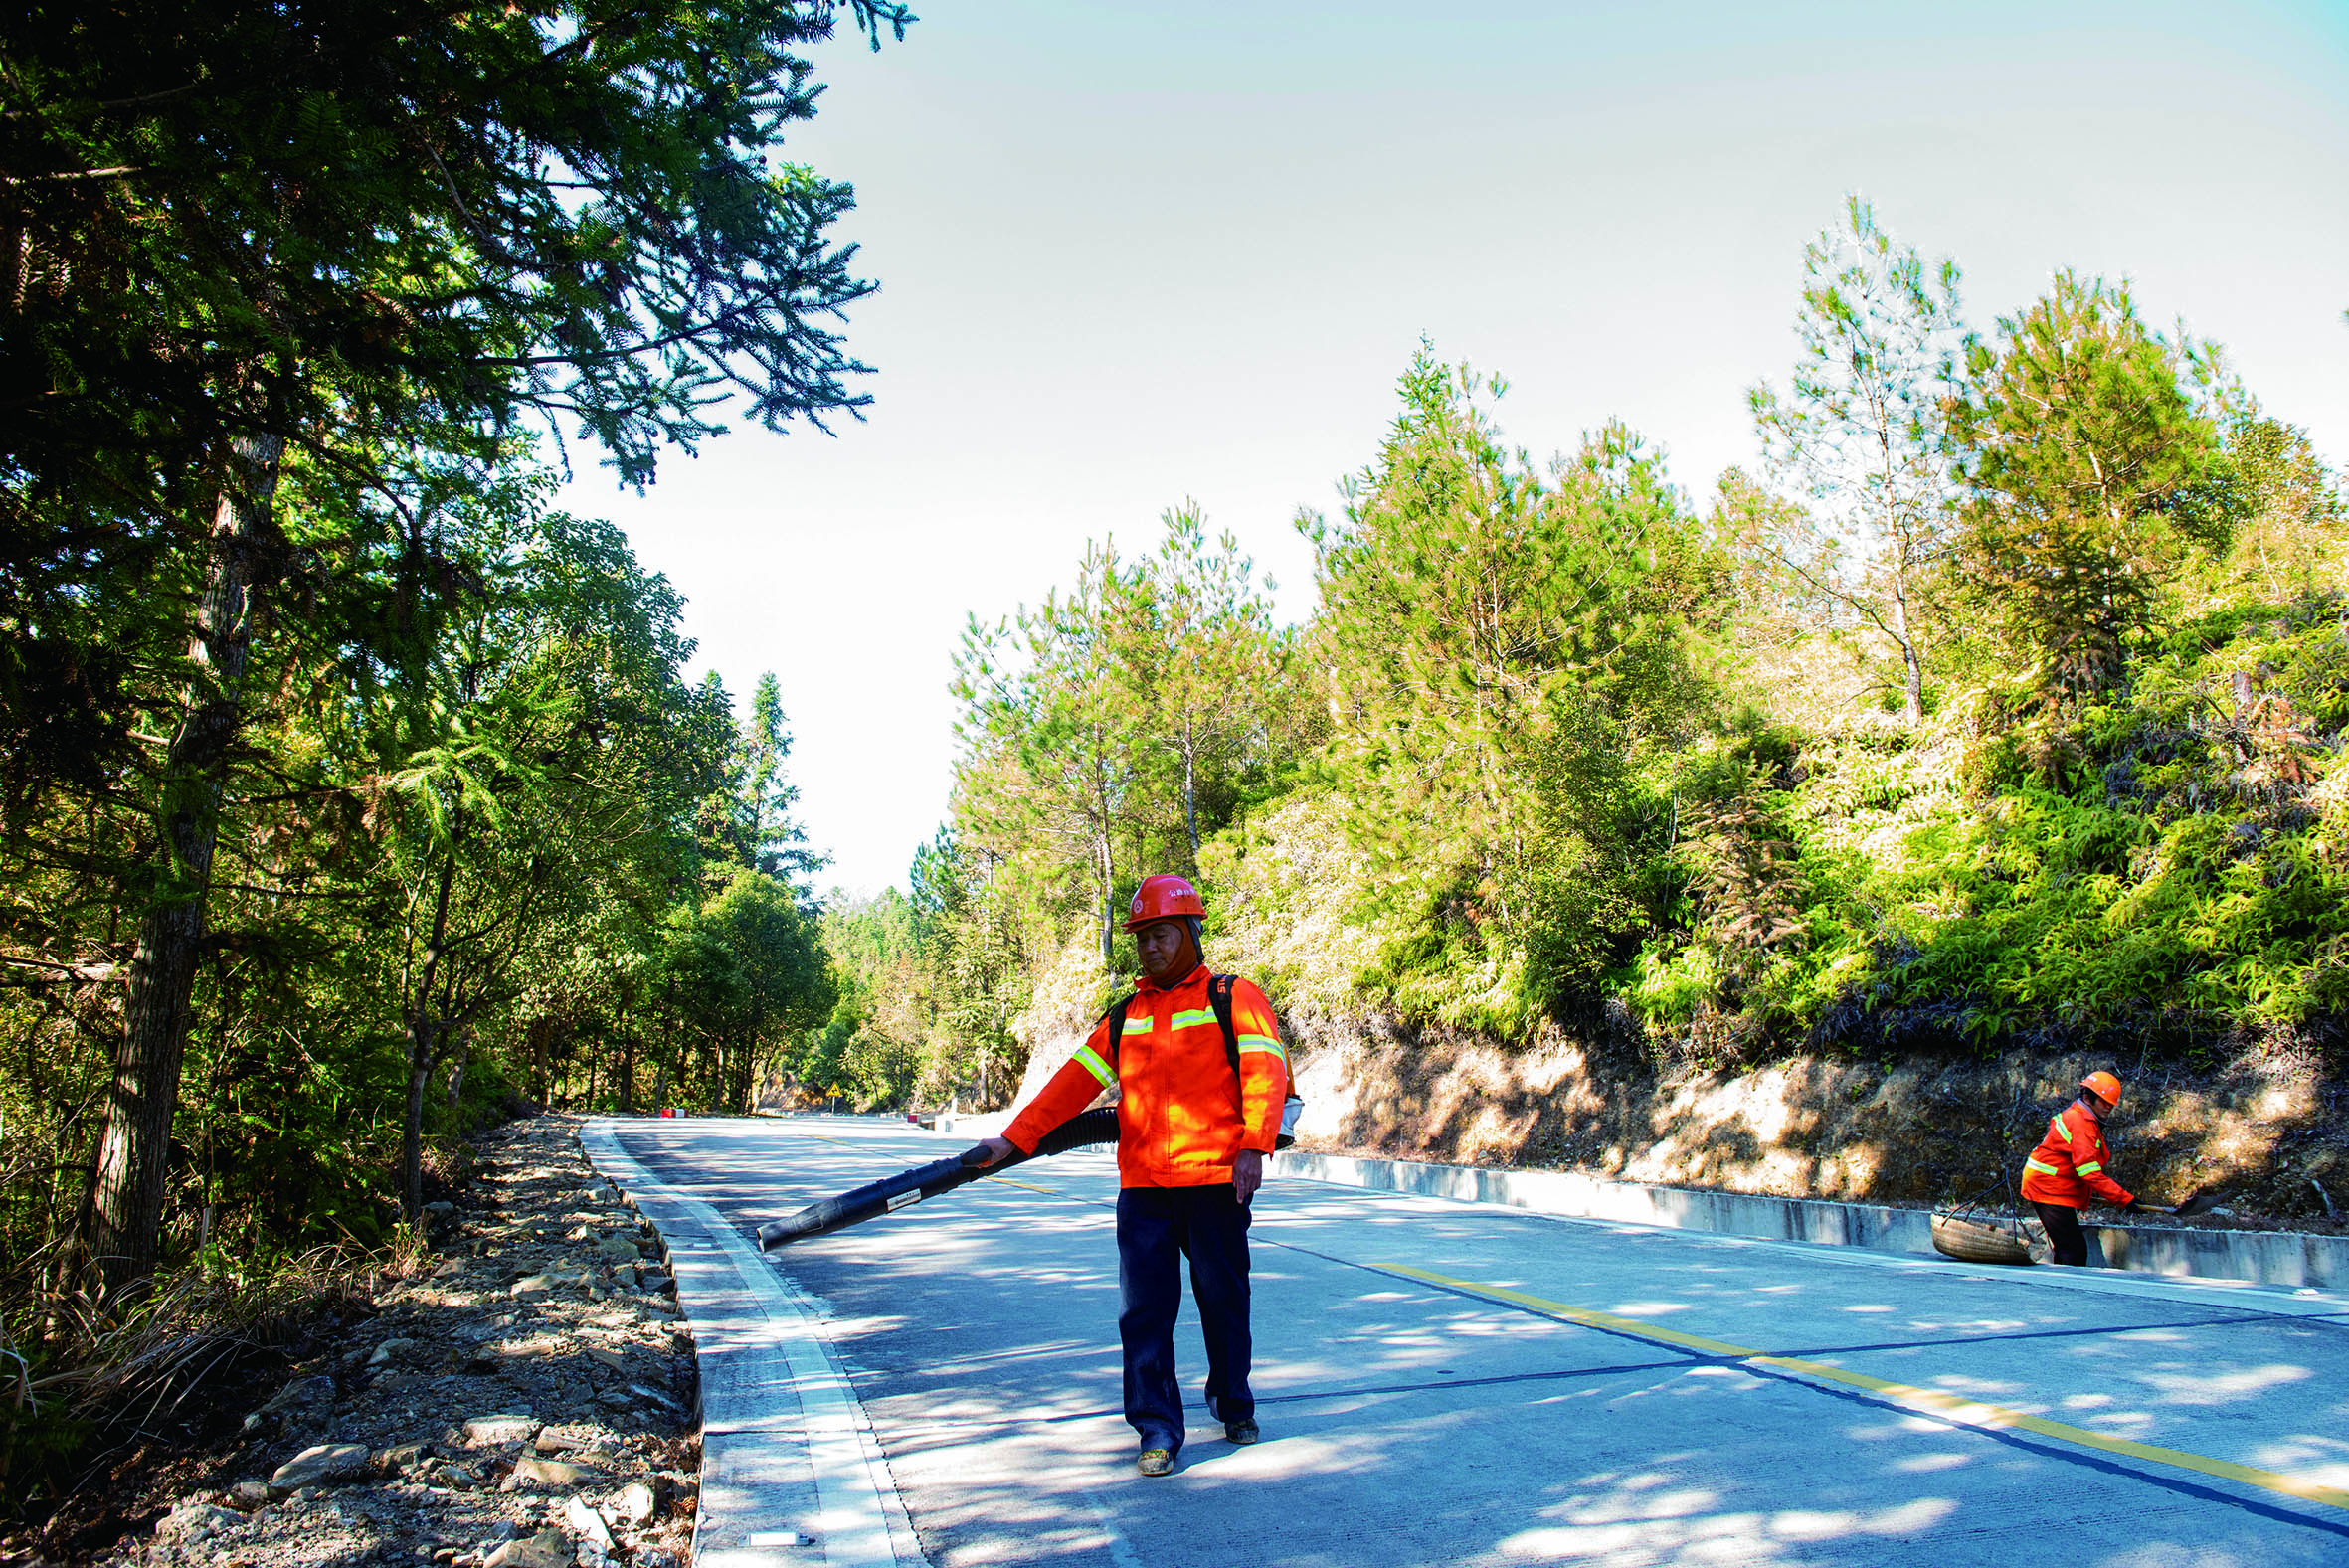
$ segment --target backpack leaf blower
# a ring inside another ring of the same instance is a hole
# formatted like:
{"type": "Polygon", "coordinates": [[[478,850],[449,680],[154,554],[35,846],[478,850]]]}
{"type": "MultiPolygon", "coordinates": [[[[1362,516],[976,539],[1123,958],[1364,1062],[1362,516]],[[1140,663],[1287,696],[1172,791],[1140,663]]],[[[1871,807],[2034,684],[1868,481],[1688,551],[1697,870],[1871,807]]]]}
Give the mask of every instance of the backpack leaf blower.
{"type": "Polygon", "coordinates": [[[759,1227],[758,1238],[762,1251],[771,1251],[796,1241],[830,1233],[943,1194],[981,1177],[999,1173],[1028,1160],[1083,1146],[1117,1141],[1119,1131],[1115,1108],[1104,1108],[1077,1115],[1041,1138],[1032,1154],[1013,1153],[993,1165],[982,1166],[983,1146],[912,1168],[810,1205],[794,1215],[759,1227]]]}

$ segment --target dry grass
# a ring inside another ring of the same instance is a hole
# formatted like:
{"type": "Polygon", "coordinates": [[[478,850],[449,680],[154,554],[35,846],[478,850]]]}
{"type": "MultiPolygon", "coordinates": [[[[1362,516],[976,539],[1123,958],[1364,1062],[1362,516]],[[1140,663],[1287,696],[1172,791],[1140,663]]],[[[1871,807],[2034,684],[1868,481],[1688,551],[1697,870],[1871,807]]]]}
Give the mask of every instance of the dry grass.
{"type": "Polygon", "coordinates": [[[251,1385],[274,1374],[323,1313],[365,1301],[380,1281],[415,1274],[430,1254],[422,1236],[403,1226],[388,1249],[371,1253],[346,1244],[323,1247],[259,1268],[225,1267],[204,1259],[156,1280],[134,1300],[108,1300],[93,1291],[26,1284],[39,1270],[20,1270],[0,1345],[0,1374],[9,1380],[0,1421],[0,1495],[11,1513],[48,1514],[108,1476],[115,1466],[149,1447],[177,1448],[203,1439],[246,1405],[251,1385]]]}

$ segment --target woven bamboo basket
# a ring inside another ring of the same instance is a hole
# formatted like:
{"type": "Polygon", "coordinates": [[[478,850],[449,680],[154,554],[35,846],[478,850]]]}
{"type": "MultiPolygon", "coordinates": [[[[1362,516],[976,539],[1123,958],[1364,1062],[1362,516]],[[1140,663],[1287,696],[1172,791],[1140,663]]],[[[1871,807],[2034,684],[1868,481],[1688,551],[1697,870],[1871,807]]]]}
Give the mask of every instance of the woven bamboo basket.
{"type": "Polygon", "coordinates": [[[2019,1228],[2012,1230],[1955,1216],[1935,1213],[1931,1218],[1931,1239],[1936,1250],[1946,1256],[1970,1263],[2001,1265],[2030,1265],[2033,1261],[2030,1247],[2019,1228]]]}

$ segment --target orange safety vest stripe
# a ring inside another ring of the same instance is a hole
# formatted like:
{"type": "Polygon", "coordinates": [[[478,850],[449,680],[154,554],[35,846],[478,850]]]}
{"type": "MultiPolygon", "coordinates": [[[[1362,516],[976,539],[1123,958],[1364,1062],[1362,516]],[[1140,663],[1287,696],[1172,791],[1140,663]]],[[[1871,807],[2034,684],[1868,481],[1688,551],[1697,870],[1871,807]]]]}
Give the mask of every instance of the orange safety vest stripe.
{"type": "Polygon", "coordinates": [[[2052,1116],[2046,1136],[2027,1159],[2020,1193],[2025,1200],[2085,1208],[2093,1199],[2124,1206],[2133,1198],[2103,1169],[2109,1153],[2103,1140],[2100,1123],[2078,1104],[2052,1116]],[[2073,1112],[2079,1112],[2075,1126],[2073,1112]]]}

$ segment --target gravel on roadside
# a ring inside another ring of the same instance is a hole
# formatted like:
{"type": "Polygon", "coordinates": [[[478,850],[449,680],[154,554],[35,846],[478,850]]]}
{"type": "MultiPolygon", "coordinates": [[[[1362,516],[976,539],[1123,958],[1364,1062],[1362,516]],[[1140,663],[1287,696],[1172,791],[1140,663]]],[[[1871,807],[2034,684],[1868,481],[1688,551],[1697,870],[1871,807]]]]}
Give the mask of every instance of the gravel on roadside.
{"type": "Polygon", "coordinates": [[[678,1568],[689,1559],[700,1463],[693,1342],[677,1315],[660,1237],[585,1159],[576,1117],[541,1113],[476,1138],[477,1164],[459,1203],[429,1206],[433,1255],[417,1275],[376,1292],[373,1308],[245,1418],[243,1443],[202,1488],[176,1497],[151,1532],[127,1538],[100,1562],[145,1568],[354,1568],[361,1564],[432,1564],[462,1568],[678,1568]]]}

